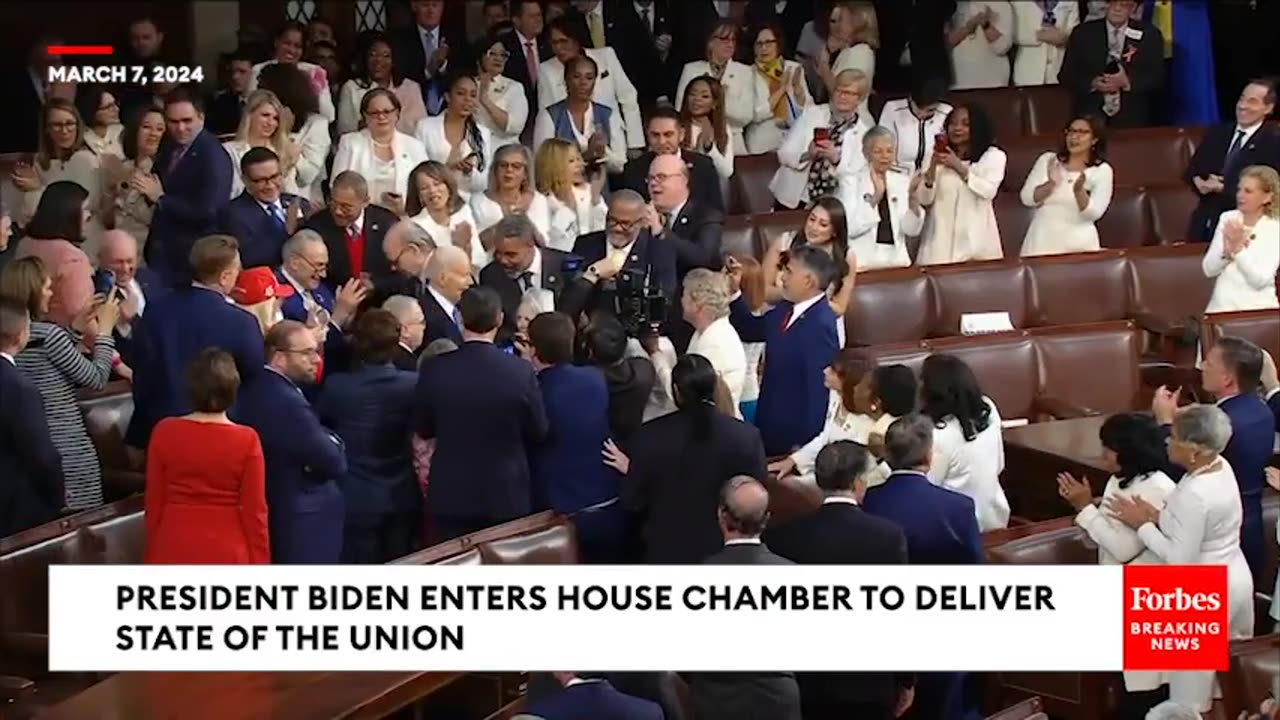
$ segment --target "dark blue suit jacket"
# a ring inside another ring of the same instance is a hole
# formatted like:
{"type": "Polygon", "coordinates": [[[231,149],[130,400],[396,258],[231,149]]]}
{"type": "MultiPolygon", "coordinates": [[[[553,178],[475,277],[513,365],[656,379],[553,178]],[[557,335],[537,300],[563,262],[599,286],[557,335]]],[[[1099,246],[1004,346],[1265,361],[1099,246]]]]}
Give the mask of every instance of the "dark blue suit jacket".
{"type": "Polygon", "coordinates": [[[164,282],[175,287],[186,284],[191,278],[189,256],[192,245],[199,238],[216,232],[218,228],[218,215],[230,196],[234,169],[230,158],[214,134],[204,129],[193,141],[171,172],[169,166],[177,147],[167,139],[161,146],[154,166],[165,191],[156,205],[146,244],[146,254],[149,265],[158,272],[164,282]]]}
{"type": "Polygon", "coordinates": [[[964,495],[932,484],[925,474],[908,471],[896,471],[884,483],[868,491],[863,502],[863,509],[869,513],[891,521],[901,527],[906,535],[909,563],[915,565],[982,564],[984,559],[983,544],[972,499],[964,495]]]}
{"type": "MultiPolygon", "coordinates": [[[[331,373],[346,369],[346,349],[345,336],[340,328],[331,325],[323,348],[325,361],[324,366],[326,378],[331,373]]],[[[305,324],[308,320],[305,302],[301,295],[295,291],[295,294],[284,300],[281,306],[282,314],[285,319],[294,320],[305,324]]],[[[334,311],[336,300],[334,292],[328,285],[322,282],[312,293],[317,303],[331,315],[334,311]]],[[[274,273],[281,284],[290,284],[279,266],[274,273]]]]}
{"type": "MultiPolygon", "coordinates": [[[[158,274],[149,267],[141,266],[135,271],[135,278],[141,288],[148,307],[169,291],[158,274]]],[[[132,366],[134,361],[133,348],[134,333],[131,331],[128,337],[121,335],[118,326],[114,333],[117,351],[126,365],[132,366]]]]}
{"type": "MultiPolygon", "coordinates": [[[[660,288],[669,305],[678,300],[675,296],[678,283],[676,270],[677,258],[672,244],[655,239],[647,228],[641,230],[623,266],[623,270],[649,276],[651,285],[660,288]]],[[[566,285],[556,307],[575,318],[582,312],[590,313],[598,309],[614,313],[615,281],[592,283],[580,278],[566,285]]],[[[580,236],[575,242],[572,254],[581,258],[583,270],[607,256],[608,246],[605,231],[580,236]]]]}
{"type": "Polygon", "coordinates": [[[348,467],[340,482],[348,515],[418,512],[421,494],[412,468],[411,421],[416,374],[388,365],[362,366],[352,371],[328,376],[316,407],[321,423],[335,431],[345,445],[348,467]]]}
{"type": "Polygon", "coordinates": [[[190,412],[186,374],[188,365],[203,350],[217,346],[235,357],[242,384],[261,371],[265,363],[262,332],[256,319],[248,312],[231,304],[220,293],[204,288],[189,286],[149,303],[141,320],[133,329],[133,369],[137,377],[146,381],[133,384],[134,412],[125,438],[128,445],[140,449],[146,449],[152,428],[163,418],[183,415],[190,412]]]}
{"type": "Polygon", "coordinates": [[[236,421],[254,428],[258,433],[263,448],[266,470],[266,488],[273,564],[336,564],[340,560],[344,523],[344,500],[336,481],[348,470],[344,448],[339,438],[324,428],[297,385],[279,373],[266,368],[243,387],[233,415],[236,421]]]}
{"type": "Polygon", "coordinates": [[[592,680],[568,687],[557,693],[530,703],[524,712],[548,720],[600,720],[606,718],[610,720],[663,720],[665,714],[657,703],[621,693],[606,680],[592,680]]]}
{"type": "Polygon", "coordinates": [[[428,360],[422,367],[416,391],[416,430],[421,437],[437,439],[432,461],[428,508],[433,516],[489,521],[495,524],[528,515],[532,509],[531,477],[528,458],[533,447],[545,438],[549,427],[538,381],[529,363],[506,353],[486,341],[469,341],[453,352],[428,360]]]}
{"type": "Polygon", "coordinates": [[[536,509],[552,509],[562,513],[572,513],[583,508],[618,497],[620,480],[617,472],[603,464],[600,449],[609,435],[608,408],[608,389],[602,372],[597,367],[582,367],[565,364],[545,369],[537,375],[550,429],[546,439],[531,455],[536,509]]]}
{"type": "Polygon", "coordinates": [[[785,300],[763,316],[754,316],[741,298],[731,304],[731,322],[744,342],[765,342],[764,371],[761,382],[755,423],[760,429],[766,452],[769,456],[788,454],[817,435],[822,429],[828,408],[830,392],[825,385],[824,372],[840,349],[836,329],[837,317],[824,296],[810,307],[784,331],[785,322],[794,304],[785,300]]]}
{"type": "Polygon", "coordinates": [[[1270,407],[1256,392],[1232,397],[1221,402],[1219,406],[1231,419],[1232,433],[1229,443],[1222,454],[1234,470],[1241,494],[1243,517],[1241,536],[1241,547],[1255,576],[1260,578],[1266,562],[1267,530],[1263,527],[1262,508],[1262,496],[1265,485],[1265,469],[1272,457],[1276,430],[1275,418],[1270,407]]]}
{"type": "MultiPolygon", "coordinates": [[[[241,261],[244,268],[265,266],[276,268],[282,263],[282,246],[289,236],[287,228],[278,223],[262,206],[259,202],[245,191],[229,202],[219,215],[219,226],[222,232],[236,237],[239,242],[241,261]]],[[[287,215],[289,204],[302,201],[304,216],[310,207],[305,200],[289,194],[282,194],[280,200],[287,215]]]]}
{"type": "Polygon", "coordinates": [[[52,443],[42,399],[37,388],[8,359],[0,358],[0,405],[4,410],[0,415],[0,538],[44,523],[56,518],[65,504],[61,456],[52,443]]]}
{"type": "Polygon", "coordinates": [[[1280,432],[1280,392],[1276,392],[1267,399],[1267,403],[1272,413],[1277,431],[1280,432]]]}

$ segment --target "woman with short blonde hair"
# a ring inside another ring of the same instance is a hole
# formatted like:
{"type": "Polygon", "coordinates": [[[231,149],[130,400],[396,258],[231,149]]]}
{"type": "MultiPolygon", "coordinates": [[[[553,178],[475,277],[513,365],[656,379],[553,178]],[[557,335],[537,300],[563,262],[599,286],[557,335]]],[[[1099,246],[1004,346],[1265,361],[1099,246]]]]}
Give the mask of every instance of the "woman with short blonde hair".
{"type": "Polygon", "coordinates": [[[241,158],[253,147],[265,147],[272,150],[279,157],[284,193],[297,194],[296,169],[298,151],[290,136],[293,119],[292,114],[272,91],[256,90],[249,95],[245,102],[238,128],[234,139],[223,143],[223,147],[230,157],[234,168],[231,197],[236,197],[246,188],[239,171],[241,158]]]}
{"type": "Polygon", "coordinates": [[[607,207],[600,193],[600,188],[587,178],[584,160],[576,144],[557,138],[551,138],[540,144],[535,159],[535,180],[538,191],[547,197],[551,215],[550,230],[546,239],[549,247],[570,252],[578,236],[604,230],[607,207]]]}
{"type": "Polygon", "coordinates": [[[1206,276],[1216,280],[1206,312],[1211,313],[1280,308],[1275,281],[1276,274],[1280,267],[1280,173],[1270,166],[1254,165],[1245,168],[1241,173],[1236,196],[1237,208],[1221,213],[1211,244],[1202,261],[1202,268],[1206,276]]]}

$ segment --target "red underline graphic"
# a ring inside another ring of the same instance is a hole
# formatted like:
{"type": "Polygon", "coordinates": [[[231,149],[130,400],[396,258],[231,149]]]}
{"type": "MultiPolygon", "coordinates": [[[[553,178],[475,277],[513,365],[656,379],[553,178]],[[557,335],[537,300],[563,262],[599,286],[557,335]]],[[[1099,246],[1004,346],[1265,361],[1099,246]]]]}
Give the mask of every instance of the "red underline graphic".
{"type": "Polygon", "coordinates": [[[113,46],[107,45],[56,45],[47,47],[48,54],[53,55],[110,55],[114,54],[114,50],[113,46]]]}

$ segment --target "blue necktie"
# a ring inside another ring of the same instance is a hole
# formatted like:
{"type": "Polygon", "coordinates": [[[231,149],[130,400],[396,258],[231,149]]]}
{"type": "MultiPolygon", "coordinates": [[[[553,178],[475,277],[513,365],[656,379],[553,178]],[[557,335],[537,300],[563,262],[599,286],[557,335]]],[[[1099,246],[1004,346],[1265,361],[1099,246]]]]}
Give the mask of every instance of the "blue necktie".
{"type": "Polygon", "coordinates": [[[1227,152],[1224,162],[1224,168],[1229,165],[1238,151],[1240,150],[1245,134],[1244,130],[1238,129],[1233,140],[1227,152]]]}
{"type": "Polygon", "coordinates": [[[452,319],[455,324],[460,331],[463,327],[463,323],[461,314],[459,309],[455,307],[452,313],[452,319]]]}
{"type": "Polygon", "coordinates": [[[287,229],[287,224],[284,211],[278,202],[270,205],[270,213],[273,219],[281,229],[287,229]]]}

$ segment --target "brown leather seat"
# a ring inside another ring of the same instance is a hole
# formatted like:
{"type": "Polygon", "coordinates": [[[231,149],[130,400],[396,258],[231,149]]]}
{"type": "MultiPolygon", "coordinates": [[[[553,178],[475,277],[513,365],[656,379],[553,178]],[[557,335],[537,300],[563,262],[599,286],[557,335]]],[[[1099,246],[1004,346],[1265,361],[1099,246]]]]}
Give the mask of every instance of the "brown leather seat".
{"type": "Polygon", "coordinates": [[[1108,138],[1108,160],[1113,168],[1116,186],[1160,186],[1181,185],[1183,173],[1190,158],[1190,150],[1186,134],[1179,128],[1145,128],[1130,130],[1118,130],[1111,132],[1108,138]]]}
{"type": "Polygon", "coordinates": [[[479,565],[483,564],[481,553],[478,549],[473,548],[430,564],[437,565],[479,565]]]}
{"type": "Polygon", "coordinates": [[[931,332],[931,337],[944,337],[960,335],[962,316],[966,314],[993,312],[1007,312],[1013,327],[1018,329],[1027,327],[1030,314],[1027,299],[1029,295],[1029,274],[1021,261],[1011,260],[976,262],[926,268],[926,273],[933,284],[937,310],[936,320],[931,332]]]}
{"type": "Polygon", "coordinates": [[[752,257],[760,257],[757,247],[756,235],[752,225],[751,217],[746,215],[735,215],[726,217],[723,227],[721,243],[722,254],[744,255],[752,257]]]}
{"type": "Polygon", "coordinates": [[[1006,153],[1007,161],[1005,174],[1001,188],[1007,192],[1019,193],[1039,156],[1046,152],[1056,149],[1061,140],[1061,135],[1039,135],[1016,137],[1001,141],[1000,146],[1006,153]]]}
{"type": "Polygon", "coordinates": [[[1021,136],[1026,133],[1026,104],[1022,94],[1014,87],[951,91],[944,99],[954,106],[965,104],[983,107],[990,119],[998,144],[1009,138],[1021,136]]]}
{"type": "Polygon", "coordinates": [[[1048,716],[1043,713],[1043,701],[1038,697],[1033,697],[989,716],[985,720],[1048,720],[1048,716]]]}
{"type": "Polygon", "coordinates": [[[1157,244],[1170,245],[1185,241],[1191,217],[1198,203],[1198,197],[1184,186],[1169,186],[1167,187],[1152,187],[1147,189],[1147,196],[1151,215],[1154,238],[1157,244]]]}
{"type": "Polygon", "coordinates": [[[1271,696],[1275,686],[1275,679],[1280,673],[1280,634],[1274,633],[1247,640],[1232,640],[1230,650],[1230,671],[1218,673],[1218,679],[1223,691],[1223,703],[1227,718],[1235,718],[1246,712],[1251,716],[1256,712],[1263,701],[1271,696]]]}
{"type": "Polygon", "coordinates": [[[1073,115],[1073,101],[1070,91],[1061,85],[1028,86],[1020,88],[1026,104],[1026,130],[1028,134],[1061,134],[1073,115]]]}
{"type": "Polygon", "coordinates": [[[1101,252],[1027,258],[1023,261],[1030,272],[1031,322],[1032,326],[1048,326],[1111,321],[1125,319],[1129,308],[1129,272],[1125,255],[1117,250],[1101,252]]]}
{"type": "Polygon", "coordinates": [[[765,252],[776,243],[779,237],[788,232],[794,231],[798,232],[802,231],[808,212],[804,210],[782,211],[753,215],[750,222],[754,226],[757,236],[756,240],[758,251],[756,257],[761,260],[765,252]]]}
{"type": "Polygon", "coordinates": [[[1179,339],[1188,323],[1196,323],[1207,305],[1213,282],[1206,278],[1201,268],[1201,260],[1206,247],[1202,245],[1180,245],[1176,246],[1140,248],[1128,251],[1131,294],[1129,316],[1148,333],[1144,346],[1144,355],[1157,355],[1177,364],[1190,366],[1194,361],[1194,345],[1182,344],[1179,339]]]}
{"type": "Polygon", "coordinates": [[[483,543],[478,548],[483,564],[514,565],[557,565],[578,563],[578,554],[573,525],[566,519],[562,519],[553,526],[483,543]]]}
{"type": "Polygon", "coordinates": [[[1096,223],[1100,243],[1103,248],[1129,248],[1155,244],[1145,188],[1117,186],[1114,190],[1112,200],[1105,214],[1096,223]]]}
{"type": "Polygon", "coordinates": [[[954,355],[970,366],[983,390],[996,404],[1003,419],[1034,418],[1040,383],[1035,342],[1025,331],[995,335],[951,338],[932,340],[927,343],[930,352],[954,355]]]}
{"type": "Polygon", "coordinates": [[[933,287],[928,277],[917,267],[877,270],[858,274],[852,301],[845,314],[846,339],[849,346],[867,346],[919,340],[927,337],[934,324],[935,306],[933,287]]]}
{"type": "Polygon", "coordinates": [[[1217,313],[1205,315],[1203,321],[1202,345],[1206,352],[1219,338],[1226,336],[1240,337],[1249,340],[1271,354],[1274,359],[1280,357],[1280,310],[1257,310],[1253,311],[1226,313],[1217,313]]]}
{"type": "Polygon", "coordinates": [[[1132,410],[1139,406],[1141,379],[1139,361],[1141,339],[1135,327],[1127,321],[1045,328],[1032,331],[1038,352],[1041,371],[1040,398],[1050,398],[1105,415],[1132,410]]]}
{"type": "MultiPolygon", "coordinates": [[[[1182,128],[1188,145],[1188,156],[1193,155],[1202,141],[1206,128],[1202,126],[1188,126],[1182,128]]],[[[1280,126],[1280,123],[1273,121],[1269,124],[1273,126],[1280,126]]]]}
{"type": "Polygon", "coordinates": [[[730,180],[730,190],[726,209],[729,214],[751,214],[772,212],[775,200],[768,186],[779,166],[776,153],[765,154],[736,156],[734,162],[734,173],[730,180]]]}
{"type": "Polygon", "coordinates": [[[1022,204],[1018,191],[1004,191],[997,194],[993,204],[1004,257],[1010,259],[1019,257],[1024,240],[1033,218],[1035,209],[1022,204]]]}
{"type": "Polygon", "coordinates": [[[127,384],[112,383],[106,390],[82,395],[79,403],[85,418],[86,427],[102,464],[104,487],[108,494],[108,499],[117,499],[141,492],[146,487],[143,473],[134,471],[130,466],[123,439],[133,412],[133,400],[131,392],[127,384]]]}

